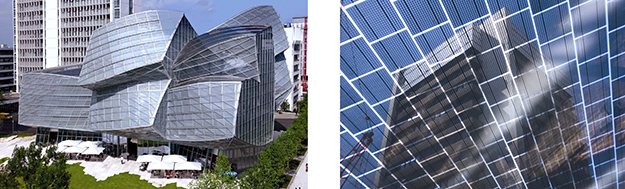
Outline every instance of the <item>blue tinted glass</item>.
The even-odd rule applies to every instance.
[[[590,104],[599,100],[609,97],[610,93],[610,86],[609,79],[607,78],[600,81],[598,81],[583,88],[584,96],[585,103]]]
[[[422,31],[444,22],[446,18],[442,8],[439,2],[434,0],[417,1],[407,0],[400,0],[395,2],[396,7],[404,21],[406,23],[412,34],[416,34]]]
[[[583,62],[606,52],[607,50],[607,45],[605,28],[596,31],[588,34],[580,38],[576,39],[576,49],[579,62]]]
[[[551,78],[551,80],[556,82],[558,88],[564,88],[568,86],[577,82],[579,77],[577,71],[577,64],[574,62],[568,62],[570,63],[566,63],[566,65],[560,66],[551,70],[549,74]]]
[[[471,60],[471,66],[477,76],[477,78],[480,83],[485,82],[491,79],[499,76],[508,71],[506,63],[505,58],[501,49],[494,49],[494,50],[480,54],[476,57]]]
[[[589,1],[590,0],[570,0],[569,3],[571,7],[574,7],[582,3]]]
[[[564,1],[565,0],[530,0],[532,11],[535,15],[536,13],[551,7],[555,5]]]
[[[343,6],[348,5],[352,3],[358,1],[356,0],[341,0],[342,5],[345,5]]]
[[[454,35],[453,31],[450,25],[447,24],[431,30],[414,38],[424,54],[430,53],[434,50],[441,45],[443,48],[450,49],[450,43],[447,43],[446,40]],[[440,59],[436,52],[433,56],[436,56],[438,61],[444,59],[441,55]]]
[[[506,49],[513,48],[534,39],[535,35],[530,12],[528,10],[522,12],[502,21],[497,22],[497,27],[504,28],[508,29],[504,32],[499,32],[501,39],[505,41],[504,44]],[[512,23],[515,27],[508,25]]]
[[[341,90],[340,97],[341,105],[341,109],[342,109],[354,103],[361,101],[362,99],[351,86],[352,85],[349,85],[348,81],[341,77],[341,81],[340,86]]]
[[[544,55],[552,61],[548,61],[553,64],[547,66],[557,66],[561,64],[569,61],[575,58],[575,50],[573,40],[572,34],[570,34],[563,37],[546,44],[541,47],[541,49]]]
[[[363,183],[364,184],[368,186],[372,186],[376,185],[385,186],[390,184],[389,188],[399,188],[402,186],[398,186],[399,184],[395,178],[389,173],[387,169],[383,168],[382,168],[375,171],[365,175],[359,178]],[[344,188],[349,188],[346,186],[344,186]]]
[[[372,45],[374,49],[378,54],[389,71],[394,71],[400,68],[411,64],[421,59],[422,57],[407,31],[399,33],[395,35],[382,40]]]
[[[448,14],[450,19],[452,23],[455,28],[460,26],[484,15],[488,14],[488,10],[486,7],[485,1],[481,0],[442,0],[445,9]]]
[[[387,147],[383,145],[389,141],[397,141],[397,139],[393,133],[388,130],[385,124],[380,124],[372,129],[366,132],[366,133],[371,132],[373,133],[372,140],[372,141],[368,148],[371,152],[376,152],[382,149],[382,147]],[[365,134],[363,133],[364,134],[356,135],[356,138],[361,138]]]
[[[625,52],[625,28],[621,28],[621,29],[614,31],[611,33],[610,34],[610,53],[612,56]]]
[[[608,67],[607,56],[603,56],[601,57],[580,65],[580,74],[583,86],[584,85],[585,85],[596,80],[604,77],[608,75],[609,73]]]
[[[538,37],[541,43],[545,43],[571,31],[570,24],[569,11],[567,11],[567,5],[563,4],[558,7],[555,7],[544,12],[534,17],[537,33],[538,31]]]
[[[365,103],[361,103],[341,112],[341,122],[349,131],[353,133],[357,133],[363,130],[371,127],[380,123],[380,120],[371,109]]]
[[[341,139],[340,145],[340,156],[341,158],[345,158],[348,155],[354,154],[354,148],[358,143],[358,141],[353,138],[350,134],[346,132],[340,135]]]
[[[600,101],[587,107],[586,106],[587,120],[589,122],[593,122],[611,114],[611,103],[609,103],[610,99],[606,99],[601,101]]]
[[[376,124],[368,130],[375,133],[370,155],[380,161],[376,169],[360,177],[354,188],[586,188],[600,187],[615,188],[622,182],[620,175],[625,164],[625,116],[625,39],[625,20],[621,13],[625,12],[623,0],[426,0],[420,1],[392,0],[390,10],[379,8],[369,23],[379,22],[386,30],[359,31],[342,39],[363,35],[362,46],[370,49],[378,64],[366,67],[362,73],[348,66],[356,63],[342,64],[343,73],[341,99],[350,96],[347,88],[363,95],[352,99],[342,99],[342,108],[365,99],[365,111],[377,114]],[[387,2],[364,0],[357,3],[373,7],[384,7]],[[342,114],[341,126],[348,130],[352,121],[344,116],[346,109]],[[364,21],[341,19],[359,29]],[[351,18],[356,5],[342,8]],[[400,19],[399,27],[393,28],[394,15]],[[344,52],[345,44],[341,53],[343,59],[352,52]],[[351,138],[363,136],[362,128],[359,133]]]
[[[606,16],[605,11],[605,2],[602,0],[593,0],[593,1],[583,4],[571,10],[573,23],[574,32],[576,37],[578,37],[595,29],[605,25],[606,20],[605,17]]]
[[[362,38],[360,38],[341,46],[341,67],[340,65],[341,70],[350,80],[360,75],[364,74],[382,66],[376,57],[373,53],[370,48]]]
[[[615,99],[620,97],[624,95],[625,95],[625,77],[618,79],[614,81],[613,81],[612,85],[613,97]]]
[[[612,74],[612,79],[614,79],[622,76],[625,75],[625,54],[623,55],[621,55],[612,59],[611,60],[612,71],[611,76]]]
[[[350,163],[353,164],[357,162],[359,166],[357,166],[350,170],[354,176],[359,176],[363,174],[376,168],[378,165],[377,161],[374,158],[370,153],[362,153],[362,155],[360,156],[355,156],[352,158],[357,158]],[[348,160],[343,161],[340,163],[344,166],[349,162]]]
[[[359,35],[358,31],[357,30],[349,20],[349,19],[346,14],[342,11],[341,12],[341,17],[340,26],[341,30],[340,36],[341,42],[343,42],[354,37]]]
[[[390,76],[386,71],[387,70],[382,69],[354,81],[352,83],[361,93],[364,97],[370,104],[374,104],[378,102],[382,101],[390,97],[391,97],[394,84],[393,80]]]
[[[610,30],[617,28],[625,24],[625,1],[621,0],[614,0],[616,1],[612,1],[608,2],[608,10],[609,24]]]
[[[491,13],[494,13],[505,7],[507,9],[511,12],[509,13],[512,14],[527,7],[527,1],[525,0],[487,0],[490,10]]]
[[[390,34],[404,27],[389,1],[381,0],[369,0],[358,4],[353,7],[347,9],[347,11],[358,27],[361,30],[368,41],[373,41]]]

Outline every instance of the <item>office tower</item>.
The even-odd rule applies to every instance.
[[[4,44],[0,45],[0,91],[2,91],[5,95],[13,90],[15,86],[13,80],[14,79],[13,72],[14,61],[13,56],[13,48],[11,48]]]
[[[306,58],[307,46],[307,17],[294,17],[291,22],[284,25],[289,39],[290,49],[285,52],[286,58],[292,72],[291,76],[293,79],[293,89],[289,93],[289,98],[286,99],[290,106],[289,110],[296,108],[296,102],[302,99],[304,94],[307,93],[307,72],[306,68],[307,64]]]
[[[625,127],[623,123],[622,75],[625,29],[621,13],[625,8],[625,1],[533,1],[517,0],[507,1],[485,0],[398,1],[369,0],[365,1],[343,1],[341,11],[341,170],[345,170],[340,180],[344,188],[513,188],[624,188]],[[363,153],[349,152],[362,139],[372,140]],[[350,159],[359,159],[358,163],[347,164]]]
[[[19,92],[19,86],[22,74],[28,72],[59,66],[69,65],[82,63],[89,43],[89,38],[94,30],[116,19],[136,12],[141,11],[141,0],[13,0],[14,34],[14,41],[16,68],[16,77],[15,82]]]

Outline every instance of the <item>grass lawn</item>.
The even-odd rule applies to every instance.
[[[97,181],[93,176],[84,174],[84,168],[78,164],[68,164],[66,169],[71,175],[70,184],[69,189],[80,188],[86,188],[95,189],[99,188],[106,189],[137,188],[158,188],[149,183],[145,180],[140,180],[140,176],[127,173],[127,172],[112,176],[103,181]],[[170,189],[168,188],[178,188],[175,183],[172,183],[160,188]]]

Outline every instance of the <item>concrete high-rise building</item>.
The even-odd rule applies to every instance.
[[[296,106],[295,103],[303,98],[303,94],[307,93],[306,51],[307,45],[307,17],[294,17],[290,23],[285,24],[285,28],[290,46],[290,48],[285,53],[286,58],[293,81],[293,87],[289,94],[289,98],[286,99],[290,106],[289,110],[293,110]]]
[[[340,89],[341,185],[346,188],[625,188],[625,107],[625,22],[621,13],[625,10],[625,1],[456,0],[393,1],[379,0],[351,1],[343,0],[340,15]]]
[[[60,66],[82,63],[89,43],[89,38],[94,30],[120,17],[141,11],[141,0],[13,0],[14,36],[14,56],[16,64],[15,71],[15,82],[18,92],[22,73]]]

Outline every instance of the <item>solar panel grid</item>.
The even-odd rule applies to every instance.
[[[366,36],[355,39],[366,44],[382,67],[369,70],[354,80],[353,67],[368,67],[353,58],[349,59],[345,50],[348,42],[341,45],[341,59],[342,80],[352,81],[352,85],[341,84],[341,88],[349,88],[366,101],[358,106],[371,106],[379,120],[387,120],[373,129],[380,133],[393,133],[398,139],[381,138],[382,143],[399,142],[387,145],[399,150],[419,139],[406,133],[412,130],[391,128],[407,128],[424,125],[436,143],[429,146],[443,146],[441,157],[451,164],[441,164],[448,168],[434,169],[418,180],[433,181],[436,187],[477,187],[484,186],[511,187],[517,185],[521,187],[599,187],[616,185],[619,171],[615,163],[619,158],[612,158],[613,163],[597,165],[593,155],[600,151],[620,152],[624,151],[615,134],[624,132],[611,129],[621,125],[618,121],[601,124],[606,120],[622,118],[619,103],[620,92],[616,86],[619,82],[622,51],[618,42],[621,26],[611,27],[620,23],[614,11],[622,7],[622,1],[512,1],[508,0],[419,2],[395,1],[390,12],[387,1],[366,0],[350,5],[343,0],[341,24],[355,27],[342,27],[345,33],[355,33],[348,36],[342,35],[342,43],[354,36]],[[478,153],[489,168],[480,170],[486,176],[472,179],[473,173],[467,173],[461,160],[454,159],[458,154],[453,145],[467,145],[467,140],[448,142],[448,137],[463,136],[479,147],[485,141],[501,150],[493,157],[481,149]],[[364,187],[381,187],[393,183],[360,181],[368,175],[389,175],[404,187],[433,187],[433,185],[414,185],[416,180],[407,180],[392,168],[389,173],[372,171],[353,178]],[[390,71],[394,86],[372,82],[357,86],[354,82],[375,74],[382,79]],[[392,26],[392,30],[366,28],[369,21],[364,17],[379,16],[379,12],[383,13],[387,23],[378,23]],[[382,146],[381,150],[371,152],[379,167],[386,167],[383,159],[391,157],[383,153],[391,148]],[[423,53],[428,66],[419,69],[419,58],[421,53],[403,49],[414,45]],[[475,131],[481,128],[496,128],[489,133],[500,133],[506,137],[491,137]],[[507,166],[494,166],[494,157],[510,157]],[[361,15],[353,15],[358,7],[376,8],[380,9]],[[601,136],[597,138],[587,137],[585,133],[596,127]],[[430,16],[415,21],[414,13],[431,12]],[[424,160],[417,159],[418,166],[429,167],[432,159]],[[404,161],[409,161],[424,148],[410,152]],[[407,46],[404,40],[406,33],[416,38]],[[343,101],[345,93],[341,93],[341,108],[351,106]],[[538,158],[538,163],[526,164],[528,158]],[[439,20],[436,8],[442,8],[443,19]],[[460,58],[472,63],[463,67]],[[397,28],[396,16],[403,23]],[[614,70],[612,77],[607,77],[610,68]],[[460,92],[467,87],[475,92]],[[471,41],[466,45],[457,45],[462,41]],[[593,12],[595,16],[579,17]],[[489,14],[495,19],[495,23],[488,19]],[[475,79],[481,80],[479,85],[474,85]],[[392,55],[388,49],[398,49]],[[386,94],[373,99],[374,94]],[[354,119],[363,114],[351,114]],[[341,120],[345,120],[347,115],[342,113]],[[494,46],[503,39],[502,46]],[[426,121],[415,121],[414,116]],[[610,23],[610,29],[606,29],[605,23]],[[605,62],[598,65],[589,62]],[[607,56],[616,57],[620,57],[608,60]],[[590,172],[583,167],[595,169]],[[600,168],[602,173],[594,176]],[[505,14],[498,10],[504,7]],[[589,70],[581,73],[578,69]],[[531,10],[526,9],[529,3]]]

